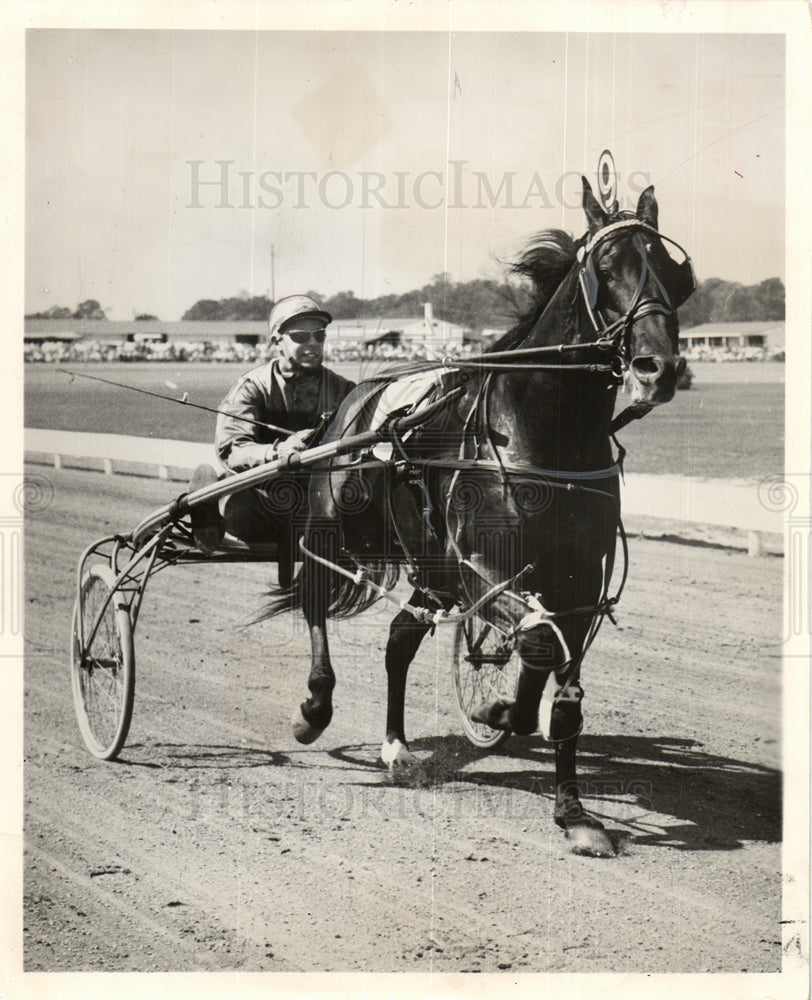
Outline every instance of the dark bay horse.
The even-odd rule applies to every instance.
[[[528,734],[539,730],[543,704],[550,710],[541,731],[554,744],[556,783],[555,819],[580,852],[608,856],[615,851],[600,822],[582,807],[576,783],[576,742],[582,725],[580,663],[599,622],[612,606],[608,591],[620,516],[618,473],[611,446],[616,393],[623,382],[630,396],[626,420],[672,398],[685,361],[678,357],[677,308],[694,289],[690,260],[658,230],[657,205],[651,186],[641,194],[636,212],[607,215],[583,178],[583,202],[589,229],[578,242],[559,230],[542,233],[515,266],[534,283],[535,301],[528,313],[488,353],[469,361],[451,361],[426,373],[417,366],[397,384],[423,386],[413,406],[426,406],[426,419],[402,439],[396,435],[388,453],[347,454],[310,476],[308,525],[302,543],[307,558],[291,588],[272,595],[268,616],[297,606],[304,611],[311,636],[310,696],[293,713],[294,734],[303,744],[315,741],[331,721],[334,683],[325,625],[328,616],[350,616],[370,606],[394,580],[393,570],[405,562],[414,591],[409,603],[422,611],[401,610],[391,624],[385,659],[388,682],[387,723],[381,757],[398,781],[419,781],[421,768],[408,748],[403,721],[407,670],[426,632],[448,611],[475,612],[519,655],[521,667],[514,697],[492,698],[475,707],[472,718],[492,729]],[[362,383],[346,399],[327,434],[332,441],[367,428],[384,384]]]

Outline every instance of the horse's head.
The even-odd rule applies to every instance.
[[[581,288],[587,313],[599,339],[616,347],[620,354],[624,379],[633,404],[645,408],[669,401],[673,397],[679,375],[684,371],[686,361],[678,356],[678,322],[676,310],[694,290],[694,278],[690,260],[679,246],[658,233],[658,209],[652,186],[641,193],[635,214],[621,213],[610,218],[595,198],[587,178],[583,178],[583,205],[589,224],[589,231],[579,252]]]

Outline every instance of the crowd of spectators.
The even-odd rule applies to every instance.
[[[29,362],[115,362],[138,361],[208,361],[215,362],[228,361],[251,362],[255,359],[262,360],[264,353],[263,348],[239,343],[232,343],[225,346],[208,342],[160,342],[152,341],[111,343],[89,339],[83,339],[76,342],[54,341],[43,341],[39,343],[25,343],[24,348],[24,361]]]
[[[24,358],[25,362],[120,362],[147,361],[238,362],[248,366],[266,361],[270,355],[267,344],[253,345],[241,343],[218,344],[210,342],[157,342],[151,341],[111,343],[84,339],[77,342],[46,341],[24,344]],[[378,343],[364,346],[333,343],[328,339],[325,354],[327,360],[332,362],[369,360],[390,361],[437,360],[444,356],[463,357],[482,351],[481,345],[467,343],[461,347],[444,347],[439,343],[435,345]],[[784,361],[783,349],[770,351],[762,347],[729,347],[697,345],[681,352],[688,361],[701,362]]]
[[[39,343],[26,343],[24,349],[24,361],[29,362],[63,363],[70,362],[142,362],[146,361],[195,362],[239,362],[247,366],[268,360],[270,350],[267,344],[253,345],[241,343],[216,344],[209,342],[156,342],[152,341],[111,343],[83,339],[77,342],[44,341]],[[335,362],[369,360],[393,361],[406,360],[436,360],[444,356],[464,356],[476,353],[480,348],[476,345],[467,344],[457,349],[435,345],[399,345],[383,343],[365,345],[332,343],[328,339],[325,351],[325,360]]]
[[[702,362],[782,362],[786,359],[783,349],[768,350],[764,347],[714,346],[696,345],[681,350],[681,354],[689,361]]]

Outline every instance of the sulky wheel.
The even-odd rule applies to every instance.
[[[477,748],[496,748],[508,738],[509,733],[472,720],[471,715],[482,703],[500,700],[512,702],[515,698],[520,662],[513,642],[505,642],[502,632],[475,614],[457,625],[454,646],[454,669],[457,709],[466,738]]]
[[[123,595],[116,590],[108,602],[116,578],[110,567],[99,564],[91,567],[82,580],[79,603],[74,611],[71,650],[71,667],[73,695],[78,724],[87,747],[94,756],[107,760],[115,759],[126,739],[132,715],[135,680],[135,661],[131,623]],[[85,651],[81,648],[79,622],[81,612]]]

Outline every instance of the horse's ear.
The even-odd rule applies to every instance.
[[[655,229],[658,229],[658,207],[653,186],[648,186],[642,193],[639,199],[636,212],[638,218]]]
[[[582,176],[582,183],[583,191],[582,204],[589,224],[590,232],[594,232],[606,225],[608,220],[608,216],[595,197],[589,182],[586,177]]]

